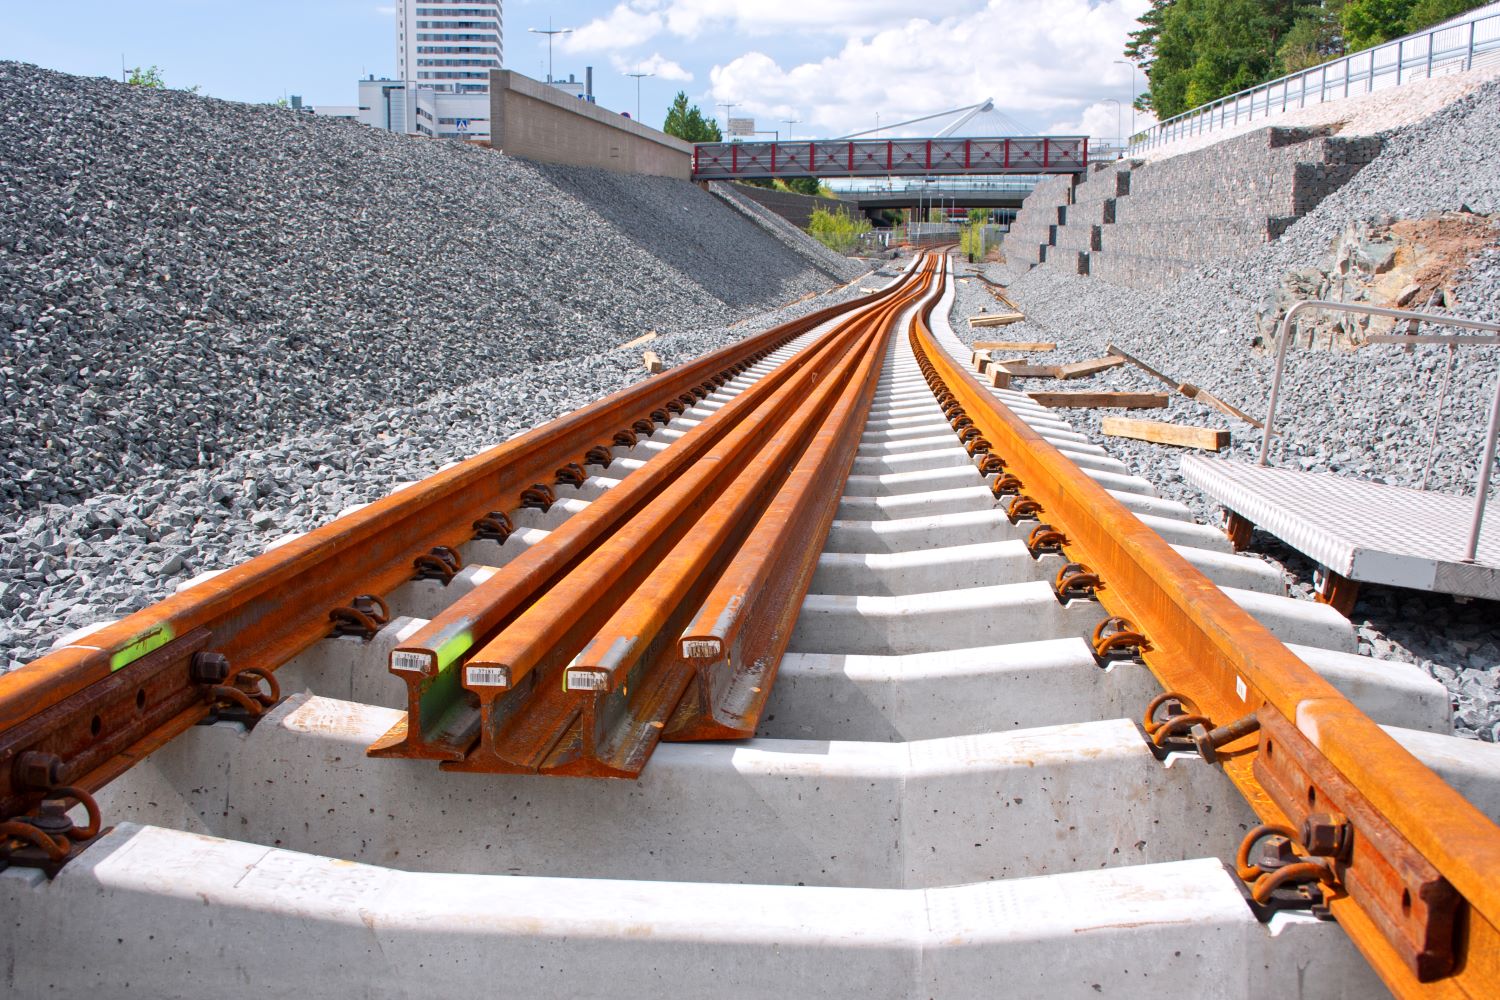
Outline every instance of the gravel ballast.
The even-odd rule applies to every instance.
[[[197,573],[243,561],[281,533],[310,528],[339,512],[643,377],[639,351],[613,348],[652,329],[662,334],[651,347],[671,364],[834,301],[827,297],[779,307],[857,278],[865,265],[792,245],[717,197],[685,182],[531,163],[460,143],[424,141],[285,110],[131,87],[0,61],[7,113],[0,129],[0,372],[8,419],[0,439],[0,671],[35,657],[61,632],[137,610]]]
[[[1352,222],[1414,218],[1441,211],[1500,212],[1500,83],[1492,81],[1417,124],[1387,134],[1380,156],[1282,235],[1244,260],[1205,261],[1198,271],[1163,291],[1141,291],[1038,267],[1015,278],[1007,291],[1028,318],[982,339],[1057,341],[1057,362],[1100,356],[1111,341],[1178,379],[1192,382],[1255,415],[1264,414],[1274,360],[1269,352],[1253,348],[1257,308],[1290,271],[1316,266]],[[1444,349],[1376,345],[1355,351],[1293,350],[1278,411],[1273,463],[1408,486],[1418,486],[1426,457],[1446,356]],[[1451,688],[1459,730],[1491,741],[1500,738],[1500,615],[1494,602],[1460,603],[1446,596],[1366,586],[1352,618],[1374,655],[1418,662]],[[1500,350],[1467,347],[1459,353],[1446,397],[1429,488],[1471,495],[1488,404],[1493,395]],[[1111,411],[1074,410],[1067,417],[1173,498],[1189,504],[1208,523],[1217,523],[1217,508],[1179,476],[1179,449],[1099,435],[1099,420]],[[1455,315],[1500,323],[1500,249],[1483,250],[1456,284]],[[1173,393],[1168,408],[1133,415],[1205,426],[1230,426],[1234,436],[1223,456],[1252,462],[1259,446],[1259,431]],[[1121,366],[1067,387],[1163,391],[1164,385],[1131,366]],[[1299,596],[1310,596],[1311,567],[1300,556],[1257,531],[1254,547],[1287,566]],[[980,308],[997,311],[995,301],[972,280],[961,286],[954,313],[954,329],[971,342],[978,338],[965,319]],[[1042,382],[1022,381],[1019,388],[1045,388]],[[1000,281],[1001,267],[987,271]]]

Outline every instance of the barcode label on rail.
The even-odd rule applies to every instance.
[[[467,666],[465,674],[466,684],[471,687],[486,686],[505,687],[509,686],[508,670],[502,667]]]
[[[1242,702],[1246,700],[1247,692],[1247,685],[1242,677],[1236,676],[1236,693]]]
[[[695,640],[683,640],[682,645],[682,654],[688,658],[701,658],[718,656],[722,648],[719,639],[697,639]]]
[[[390,661],[390,665],[393,670],[412,671],[425,674],[431,671],[435,660],[429,653],[405,651],[392,651]]]
[[[608,683],[608,673],[601,671],[570,671],[565,674],[566,690],[588,690],[593,691],[606,690]]]

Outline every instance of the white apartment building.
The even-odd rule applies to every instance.
[[[489,139],[489,71],[503,66],[502,3],[498,0],[397,0],[397,80],[369,78],[359,82],[358,118],[364,124],[393,131],[439,138]]]
[[[502,11],[501,0],[397,0],[398,77],[402,80],[453,93],[488,93],[488,74],[491,69],[500,69],[503,57]]]

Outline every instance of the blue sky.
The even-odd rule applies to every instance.
[[[1130,126],[1131,68],[1114,62],[1146,0],[821,0],[604,0],[600,2],[509,0],[504,5],[506,67],[537,77],[546,76],[546,40],[525,30],[548,24],[577,29],[556,44],[554,70],[561,78],[594,66],[596,95],[604,106],[635,113],[635,83],[623,74],[639,68],[657,74],[641,82],[642,118],[658,127],[668,103],[679,88],[723,121],[721,102],[736,102],[735,116],[755,117],[759,127],[804,135],[833,136],[951,108],[993,97],[1006,116],[1027,131],[1112,136]],[[212,97],[265,102],[293,93],[315,104],[352,104],[361,74],[392,75],[395,69],[394,5],[366,0],[155,0],[148,2],[70,0],[66,5],[0,0],[0,55],[78,74],[119,76],[121,63],[160,66],[170,86],[200,85]],[[1004,133],[1007,123],[991,118],[964,132]]]

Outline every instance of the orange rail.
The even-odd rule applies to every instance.
[[[520,505],[524,494],[549,495],[553,484],[568,480],[613,444],[627,442],[708,393],[779,345],[846,312],[871,307],[889,296],[889,290],[819,311],[720,349],[595,402],[321,527],[0,677],[0,821],[28,814],[58,785],[96,790],[163,743],[220,708],[262,703],[268,678],[281,664],[331,633],[339,620],[360,621],[363,612],[339,612],[361,595],[382,596],[418,575],[437,547],[455,547],[506,522],[504,512]]]
[[[1183,693],[1211,723],[1238,723],[1218,752],[1226,773],[1265,823],[1288,825],[1306,840],[1330,840],[1326,845],[1301,845],[1336,878],[1331,910],[1378,973],[1397,995],[1494,997],[1500,989],[1500,829],[1397,743],[1079,468],[1038,435],[936,344],[925,324],[913,332],[912,345],[934,388],[953,399],[955,419],[976,426],[1004,471],[1002,488],[1063,533],[1062,551],[1101,581],[1096,595],[1103,606],[1147,639],[1142,658],[1168,691]],[[1323,838],[1327,830],[1343,831],[1341,838]]]

